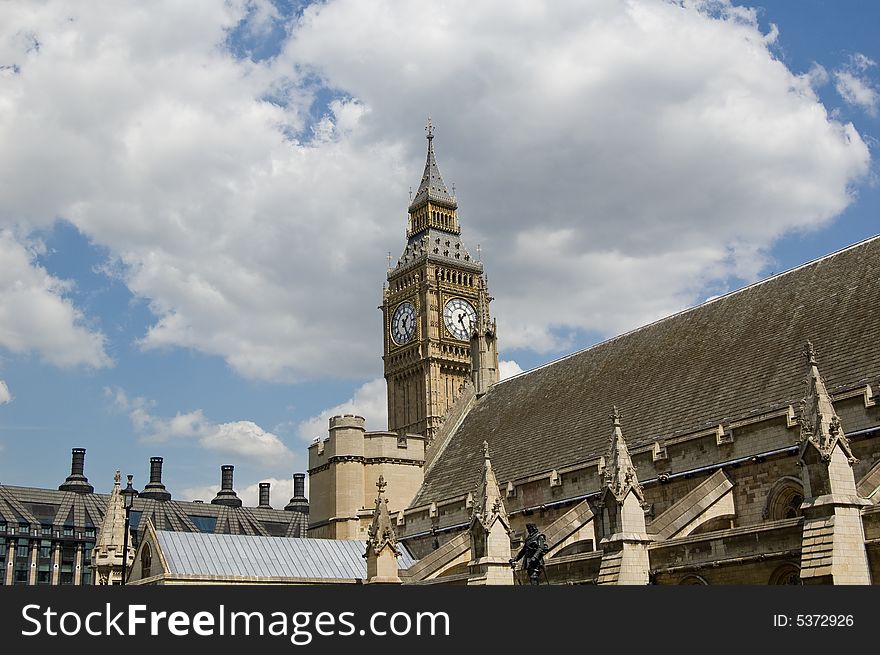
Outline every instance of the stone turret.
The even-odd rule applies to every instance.
[[[90,485],[87,478],[84,474],[84,464],[86,448],[73,448],[72,453],[71,472],[64,482],[59,486],[59,490],[85,494],[90,494],[94,492],[94,487]]]
[[[622,433],[620,413],[615,405],[611,416],[613,429],[604,472],[604,488],[598,506],[601,511],[604,538],[599,542],[603,555],[597,584],[622,585],[643,585],[649,583],[649,570],[648,545],[653,539],[647,534],[644,512],[644,495]]]
[[[819,370],[814,346],[808,341],[804,354],[807,359],[806,393],[801,405],[800,428],[800,456],[799,463],[802,467],[805,499],[801,507],[804,515],[803,540],[800,579],[807,584],[870,584],[871,580],[866,551],[861,509],[872,502],[858,496],[852,465],[858,461],[854,456]]]
[[[488,443],[483,441],[483,457],[484,463],[480,482],[474,495],[474,500],[469,529],[471,548],[471,558],[468,564],[468,585],[510,585],[514,584],[513,573],[510,564],[511,554],[510,523],[490,460]]]
[[[384,497],[384,491],[387,484],[381,474],[376,484],[379,491],[376,499],[364,555],[367,561],[367,574],[366,583],[371,584],[402,584],[399,577],[397,559],[401,555],[397,545],[395,527],[388,510],[388,499]]]
[[[120,471],[115,474],[114,485],[108,500],[106,509],[92,554],[91,566],[95,571],[93,578],[95,585],[118,585],[122,583],[123,567],[123,550],[126,539],[125,532],[125,510],[123,497],[120,491]],[[135,553],[130,533],[128,539],[128,551],[125,565],[126,569],[132,565]]]
[[[242,507],[242,501],[238,497],[233,487],[233,479],[234,465],[223,465],[221,468],[221,487],[214,499],[212,499],[211,504],[222,505],[230,507]]]
[[[497,382],[499,378],[499,372],[496,322],[489,318],[488,304],[491,299],[488,295],[488,289],[484,279],[480,277],[480,293],[477,311],[477,320],[470,342],[471,366],[471,375],[477,397],[481,396],[487,392],[490,386]]]

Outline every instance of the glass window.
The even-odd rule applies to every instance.
[[[52,530],[52,526],[50,525],[45,525],[45,524],[41,526],[41,534],[44,536],[51,536]]]
[[[94,538],[96,533],[94,528],[87,528],[85,531],[85,537],[88,538]]]
[[[48,564],[43,564],[38,567],[37,578],[37,584],[51,584],[51,574],[50,569]]]
[[[18,533],[21,534],[28,534],[29,532],[29,524],[25,523],[20,523],[18,529]]]
[[[138,527],[142,512],[135,510],[130,511],[129,523],[131,531],[136,531]]]
[[[63,535],[66,536],[73,536],[74,534],[74,528],[71,526],[64,526],[63,531]]]
[[[73,585],[73,572],[68,572],[62,571],[60,577],[60,584],[65,585]]]
[[[202,533],[214,533],[217,521],[217,517],[199,516],[190,515],[190,519]]]
[[[91,585],[91,569],[87,568],[83,570],[81,578],[81,585]]]
[[[6,542],[4,541],[5,542],[0,542],[0,558],[5,558],[8,548]],[[5,577],[4,575],[0,574],[0,577]]]
[[[5,522],[0,521],[0,533],[6,533],[7,528]]]
[[[47,559],[51,557],[51,541],[43,540],[40,543],[39,557],[43,559]]]
[[[30,550],[29,546],[25,543],[24,545],[18,545],[16,551],[16,556],[19,558],[28,558],[30,554]]]
[[[14,573],[14,578],[13,580],[14,584],[27,584],[28,580],[28,569],[16,569]]]

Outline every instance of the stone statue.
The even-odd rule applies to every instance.
[[[516,557],[510,560],[511,567],[515,569],[517,560],[523,559],[523,567],[526,571],[532,585],[539,585],[539,575],[544,571],[544,555],[549,551],[544,534],[538,531],[537,526],[532,523],[528,523],[525,540]]]

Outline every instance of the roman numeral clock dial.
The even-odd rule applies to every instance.
[[[476,323],[476,313],[474,307],[466,300],[459,298],[454,298],[446,303],[443,312],[444,323],[448,331],[454,338],[466,341],[470,339],[472,333]]]
[[[415,324],[416,322],[415,309],[412,303],[408,302],[404,302],[399,305],[394,312],[391,321],[391,334],[392,338],[397,345],[403,345],[409,342],[412,338],[415,332]]]

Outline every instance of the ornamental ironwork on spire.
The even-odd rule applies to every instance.
[[[449,192],[441,176],[436,160],[433,145],[434,129],[429,116],[425,127],[428,146],[426,162],[422,178],[418,189],[409,207],[410,214],[429,202],[450,209],[456,209],[457,205],[453,196]]]
[[[806,393],[801,402],[800,423],[801,457],[810,444],[818,450],[823,460],[830,461],[834,447],[839,444],[851,463],[857,461],[846,438],[826,385],[818,369],[817,354],[813,344],[808,340],[803,355],[807,360]]]

